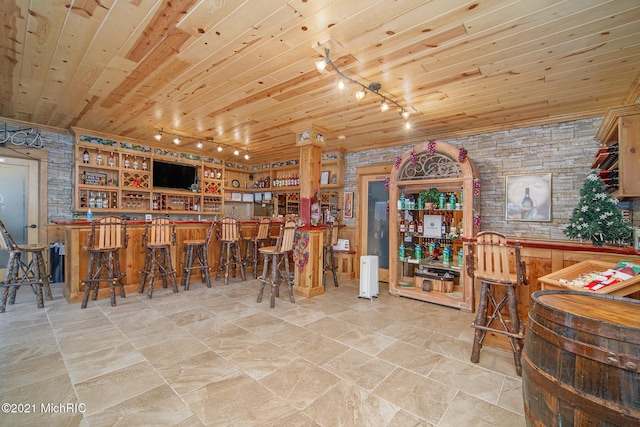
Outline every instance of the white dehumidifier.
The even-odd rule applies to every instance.
[[[367,298],[372,299],[377,297],[379,292],[378,273],[378,256],[361,256],[360,261],[360,289],[359,298]]]

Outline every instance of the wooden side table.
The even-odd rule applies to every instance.
[[[337,274],[339,280],[350,280],[355,278],[355,272],[354,263],[356,251],[346,251],[334,250],[334,255],[336,260],[337,266]]]

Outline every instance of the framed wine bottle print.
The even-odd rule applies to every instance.
[[[547,222],[551,220],[551,173],[545,173],[541,174],[513,175],[506,175],[505,204],[506,208],[505,212],[506,220]]]

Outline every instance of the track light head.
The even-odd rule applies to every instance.
[[[360,91],[356,92],[356,99],[359,100],[363,99],[366,95],[366,91],[363,87]]]
[[[173,143],[177,145],[178,145],[182,142],[181,141],[180,137],[176,136],[173,140]]]
[[[321,74],[325,73],[328,64],[325,58],[322,59],[315,62],[316,70]]]
[[[156,141],[160,141],[162,137],[162,130],[160,130],[154,135],[154,139],[156,139]]]
[[[198,141],[196,145],[196,146],[198,149],[202,149],[203,148],[203,144],[202,141]]]
[[[222,152],[223,150],[223,148],[219,143],[216,148],[218,152]]]
[[[233,154],[237,156],[241,153],[240,152],[237,148],[235,150],[234,148]]]
[[[383,98],[382,102],[381,100],[380,108],[382,112],[387,111],[389,108],[389,106],[386,101],[386,98]]]
[[[250,158],[249,152],[247,151],[244,155],[244,159],[247,160],[251,159]]]
[[[410,114],[408,110],[402,109],[400,115],[406,120],[408,119]]]
[[[411,125],[409,121],[405,121],[404,126],[405,129],[408,130],[411,128]]]

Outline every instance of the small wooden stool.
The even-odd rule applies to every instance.
[[[291,219],[282,224],[280,228],[280,232],[275,246],[263,247],[258,250],[264,255],[263,275],[259,278],[261,286],[257,300],[258,303],[262,301],[263,292],[266,285],[269,284],[271,289],[271,298],[270,307],[275,308],[275,299],[279,292],[280,281],[284,278],[289,294],[291,303],[295,303],[293,292],[293,282],[290,278],[289,265],[289,255],[292,253],[297,227],[295,220]],[[283,262],[286,269],[283,274],[280,268]],[[269,276],[269,259],[271,262],[271,270]]]
[[[7,265],[5,278],[1,283],[2,290],[0,304],[0,313],[4,313],[8,299],[9,304],[14,304],[17,291],[21,285],[29,285],[35,293],[38,308],[44,308],[43,292],[46,293],[48,299],[53,300],[43,255],[48,246],[42,245],[19,245],[15,242],[2,221],[0,221],[0,247],[9,253],[9,257]]]
[[[210,239],[214,229],[217,225],[217,222],[213,221],[209,227],[205,238],[200,240],[186,240],[182,242],[186,247],[185,263],[183,264],[182,285],[184,290],[188,290],[191,276],[191,271],[195,269],[200,269],[202,282],[206,284],[208,288],[211,288],[210,273],[210,268],[208,264],[208,247]],[[198,264],[194,266],[194,259]]]
[[[327,230],[327,238],[323,247],[323,288],[326,283],[326,273],[329,269],[332,273],[335,287],[338,287],[337,267],[335,261],[333,246],[337,245],[338,241],[338,223],[334,222]]]
[[[257,223],[251,236],[246,238],[246,248],[244,261],[245,263],[245,268],[252,263],[254,278],[257,278],[257,270],[259,258],[259,248],[265,244],[270,238],[269,233],[270,235],[271,220],[268,218],[262,218]]]
[[[85,286],[81,308],[86,308],[91,290],[94,289],[93,300],[97,299],[100,282],[108,281],[110,289],[111,305],[116,307],[115,288],[118,284],[121,298],[126,298],[122,278],[126,275],[120,271],[119,250],[127,247],[127,240],[126,223],[117,217],[110,216],[91,223],[91,232],[88,237],[87,245],[83,250],[89,253],[89,265],[86,280],[81,281]]]
[[[222,270],[225,269],[224,284],[228,284],[229,271],[229,267],[232,266],[235,272],[235,267],[239,265],[243,281],[246,281],[244,262],[241,256],[241,250],[240,245],[242,238],[238,222],[235,218],[225,217],[220,223],[218,239],[221,243],[220,256],[217,272],[215,280],[219,280]]]
[[[144,268],[141,272],[141,281],[139,292],[143,294],[147,278],[149,278],[148,297],[152,299],[153,287],[156,276],[162,278],[164,288],[168,288],[167,278],[172,284],[174,294],[178,292],[178,288],[175,279],[175,271],[172,266],[170,248],[175,245],[175,224],[164,218],[154,218],[151,223],[145,224],[145,229],[142,240],[143,244],[146,248],[146,252]]]
[[[521,355],[524,344],[523,324],[518,315],[516,295],[516,286],[527,284],[524,262],[520,258],[520,247],[517,241],[514,245],[508,245],[505,235],[494,232],[482,232],[477,235],[476,243],[471,245],[475,248],[475,258],[471,252],[468,256],[468,272],[481,282],[481,290],[476,320],[472,326],[476,329],[474,337],[471,359],[472,363],[478,363],[483,342],[488,331],[507,336],[513,351],[517,375],[522,376]],[[497,287],[501,286],[506,287],[507,292],[503,296],[500,301],[496,301],[491,286]],[[511,273],[509,261],[512,256],[516,270],[515,274]],[[508,303],[509,319],[504,319],[502,311]],[[491,327],[494,321],[498,322],[502,329]],[[493,312],[488,316],[489,303]]]

